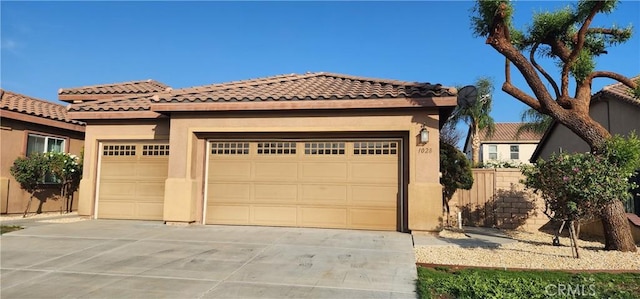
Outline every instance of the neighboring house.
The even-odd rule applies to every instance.
[[[640,100],[633,97],[630,92],[629,88],[620,83],[605,86],[603,89],[592,96],[590,107],[590,114],[593,119],[602,125],[612,134],[626,135],[635,130],[637,134],[640,134]],[[544,135],[539,145],[532,156],[530,161],[534,161],[540,158],[548,158],[551,154],[562,152],[566,153],[589,152],[590,148],[587,143],[563,125],[554,121]],[[640,197],[635,193],[635,199],[627,204],[627,211],[640,215]],[[636,76],[633,80],[639,80],[640,76]]]
[[[485,129],[480,132],[480,162],[484,164],[494,162],[509,162],[515,164],[529,163],[530,158],[542,136],[543,135],[531,132],[522,132],[518,137],[517,132],[522,123],[495,123],[495,133],[491,136],[487,136]],[[469,130],[464,147],[464,153],[470,158],[472,153],[470,133]]]
[[[84,175],[80,186],[79,214],[97,218],[162,220],[169,223],[225,224],[391,230],[438,230],[442,213],[442,194],[439,180],[438,131],[457,103],[455,89],[430,84],[358,77],[328,73],[308,73],[284,75],[189,88],[155,90],[146,95],[122,91],[122,85],[110,85],[114,93],[99,100],[88,102],[105,85],[60,90],[60,100],[79,101],[70,107],[69,116],[87,122]]]
[[[33,152],[67,152],[80,155],[83,145],[85,127],[83,122],[73,120],[68,117],[66,108],[61,105],[0,89],[1,104],[0,111],[1,122],[0,129],[1,157],[0,190],[0,205],[2,213],[22,213],[25,209],[30,196],[27,192],[23,191],[10,173],[10,168],[16,158],[25,156]],[[59,184],[45,184],[43,192],[37,194],[37,199],[44,200],[54,192],[58,192]],[[43,211],[61,211],[62,203],[48,200],[43,203]],[[36,211],[39,202],[35,199],[30,208],[31,212]],[[74,204],[74,209],[78,205]]]

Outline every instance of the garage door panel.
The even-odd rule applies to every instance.
[[[396,222],[396,213],[395,209],[376,209],[356,208],[352,208],[349,210],[350,214],[351,226],[355,228],[365,229],[388,230],[395,230]]]
[[[247,205],[228,205],[218,204],[216,205],[208,205],[206,217],[206,223],[211,224],[233,224],[246,225],[250,224],[250,207]]]
[[[254,196],[255,202],[289,203],[294,202],[298,199],[298,184],[280,184],[274,183],[270,184],[264,183],[255,183],[254,186]]]
[[[164,161],[158,161],[142,163],[138,163],[135,168],[135,173],[137,177],[146,178],[153,178],[166,179],[168,170],[168,164],[166,160]]]
[[[208,188],[208,202],[228,202],[245,203],[249,203],[251,199],[251,192],[252,184],[248,183],[209,183]]]
[[[302,204],[331,204],[346,205],[348,197],[348,186],[341,184],[303,184],[301,187],[302,193],[300,199]]]
[[[391,198],[397,198],[397,194],[398,190],[397,186],[385,186],[363,185],[354,185],[351,187],[352,195],[352,204],[358,206],[390,207],[395,208],[398,202],[388,200]]]
[[[255,205],[251,205],[251,220],[250,224],[261,225],[284,226],[297,226],[297,208],[294,206],[273,206]]]
[[[157,202],[150,202],[136,201],[136,211],[138,216],[150,220],[162,220],[163,210],[164,208],[163,201]]]
[[[307,227],[315,227],[338,228],[347,228],[347,213],[346,209],[340,208],[314,207],[300,207],[300,226]]]
[[[115,195],[115,196],[120,195],[128,196],[136,193],[136,186],[135,182],[128,181],[126,182],[105,182],[101,183],[100,190],[101,195],[100,198],[107,197]]]
[[[122,161],[114,162],[109,163],[108,161],[102,161],[101,172],[101,177],[115,177],[130,176],[135,173],[135,165],[131,163],[135,163],[135,160],[131,161],[125,162]]]
[[[351,163],[351,177],[353,182],[386,182],[397,183],[397,163],[365,163],[359,162],[357,163]]]
[[[255,171],[255,175],[254,179],[257,181],[289,181],[297,179],[298,175],[298,164],[295,162],[254,162]]]
[[[139,197],[149,197],[149,196],[163,199],[164,193],[164,181],[158,182],[140,183],[136,184],[136,190],[135,195]]]
[[[128,219],[134,219],[135,211],[135,202],[128,200],[118,200],[114,201],[106,199],[100,201],[100,206],[98,210],[98,218]]]
[[[251,161],[219,161],[215,160],[215,167],[209,167],[208,172],[209,178],[210,180],[223,181],[247,180],[251,179]]]
[[[347,179],[347,163],[344,162],[340,163],[334,163],[322,161],[312,162],[304,162],[300,163],[302,171],[300,179],[307,181],[343,181]]]

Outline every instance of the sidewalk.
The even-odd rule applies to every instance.
[[[464,233],[468,238],[442,238],[435,234],[431,233],[414,232],[413,235],[414,246],[451,246],[464,248],[475,247],[485,247],[494,248],[506,244],[518,242],[515,240],[510,238],[497,229],[480,227],[464,227]]]

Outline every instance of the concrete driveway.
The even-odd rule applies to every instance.
[[[159,222],[88,220],[82,222],[33,226],[0,236],[1,298],[252,298],[415,298],[416,269],[411,235],[394,232],[383,232],[319,229],[230,226],[167,226]]]

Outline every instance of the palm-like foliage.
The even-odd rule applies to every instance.
[[[544,134],[553,121],[553,118],[548,115],[540,113],[534,109],[530,108],[522,112],[521,117],[522,123],[518,129],[516,133],[516,138],[519,138],[522,133],[529,132],[539,134],[541,135]]]
[[[474,166],[479,164],[480,138],[479,133],[485,130],[487,137],[492,136],[495,130],[495,124],[494,120],[490,115],[492,107],[492,96],[494,89],[491,79],[484,77],[480,77],[475,83],[478,93],[476,101],[470,105],[466,106],[458,106],[453,112],[450,121],[457,124],[462,121],[469,126],[470,137],[472,141],[472,162]]]

